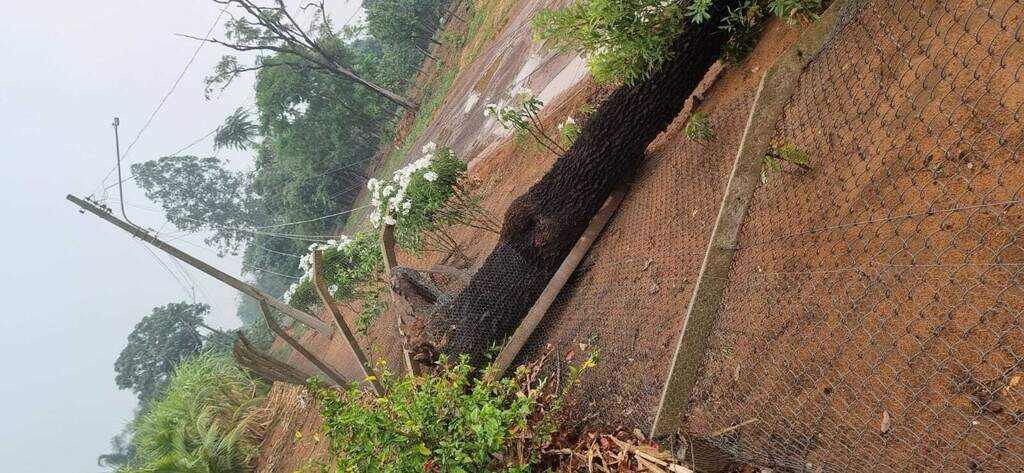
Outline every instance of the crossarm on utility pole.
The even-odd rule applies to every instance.
[[[383,387],[368,359],[363,352],[354,335],[337,306],[336,302],[328,289],[322,273],[323,265],[323,258],[321,249],[313,252],[313,280],[315,289],[323,304],[332,314],[338,328],[344,337],[353,355],[360,365],[367,380],[378,397],[383,395],[384,391]]]
[[[314,316],[294,308],[283,302],[261,291],[255,287],[218,269],[151,235],[144,230],[121,220],[92,204],[75,196],[68,194],[67,199],[81,208],[91,213],[180,260],[220,281],[257,300],[273,307],[285,315],[302,323],[325,335],[332,335],[334,328],[330,325],[320,320]]]

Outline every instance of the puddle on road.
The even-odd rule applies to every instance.
[[[470,113],[478,102],[481,97],[480,94],[474,91],[468,96],[463,107],[462,114],[465,115]]]
[[[538,94],[539,99],[545,103],[549,103],[559,95],[572,87],[588,76],[588,71],[585,60],[579,56],[575,56],[557,75],[548,82]]]

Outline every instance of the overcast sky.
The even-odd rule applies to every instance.
[[[135,323],[155,306],[190,299],[185,290],[140,246],[125,233],[91,215],[80,215],[64,195],[71,193],[81,196],[92,194],[114,161],[112,117],[120,116],[123,152],[191,58],[197,43],[174,35],[184,33],[203,36],[219,13],[211,0],[107,0],[93,1],[5,1],[5,20],[0,23],[0,50],[5,66],[0,74],[0,138],[3,144],[3,168],[0,172],[0,212],[2,216],[0,282],[7,303],[0,318],[0,361],[2,365],[0,455],[4,472],[97,472],[96,455],[107,452],[109,439],[129,420],[136,401],[132,393],[115,389],[113,363]],[[204,100],[202,79],[224,51],[210,44],[203,48],[176,90],[125,160],[128,164],[169,154],[209,132],[237,107],[251,105],[252,79],[238,82],[216,101]],[[198,298],[214,307],[210,322],[225,327],[235,327],[236,293],[202,274],[191,271],[199,287]],[[239,261],[221,258],[186,243],[179,246],[237,275]],[[130,218],[159,229],[163,222],[161,214],[129,207]],[[358,6],[357,0],[327,2],[337,21],[347,19]],[[152,207],[136,188],[129,187],[127,201]],[[241,167],[249,164],[246,154],[220,155]],[[189,151],[200,156],[213,153],[208,140]],[[200,235],[185,239],[200,244]]]

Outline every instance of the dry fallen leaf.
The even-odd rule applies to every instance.
[[[883,411],[882,419],[881,421],[880,430],[881,434],[885,435],[890,431],[891,427],[891,417],[888,411]]]

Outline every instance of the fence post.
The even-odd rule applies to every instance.
[[[759,184],[762,162],[774,133],[777,119],[794,92],[802,70],[820,51],[839,24],[840,13],[858,0],[836,0],[818,20],[807,28],[796,43],[780,55],[773,66],[766,72],[759,85],[737,154],[733,170],[724,194],[717,218],[685,317],[651,431],[651,438],[664,439],[679,432],[691,393],[701,369],[711,333],[717,320],[722,295],[728,283],[728,278],[743,222],[754,191]],[[712,459],[695,458],[696,468]],[[719,467],[704,467],[698,471],[716,471]]]
[[[500,379],[511,365],[565,285],[622,202],[629,188],[628,180],[615,188],[594,216],[585,230],[549,281],[546,287],[496,358],[492,370],[485,375],[488,380]]]
[[[353,333],[348,326],[327,286],[322,273],[323,265],[323,252],[317,249],[313,254],[313,280],[315,289],[322,302],[331,313],[335,321],[335,325],[341,332],[354,356],[362,369],[365,379],[378,397],[384,395],[384,389],[369,361],[359,345]]]
[[[408,375],[418,375],[420,370],[417,363],[413,361],[407,345],[407,338],[403,328],[402,310],[406,306],[400,303],[401,296],[395,292],[393,270],[398,266],[394,225],[383,225],[381,233],[381,250],[385,266],[385,273],[390,280],[389,291],[392,302],[392,309],[395,313],[396,321],[396,327],[402,350],[402,358]]]

